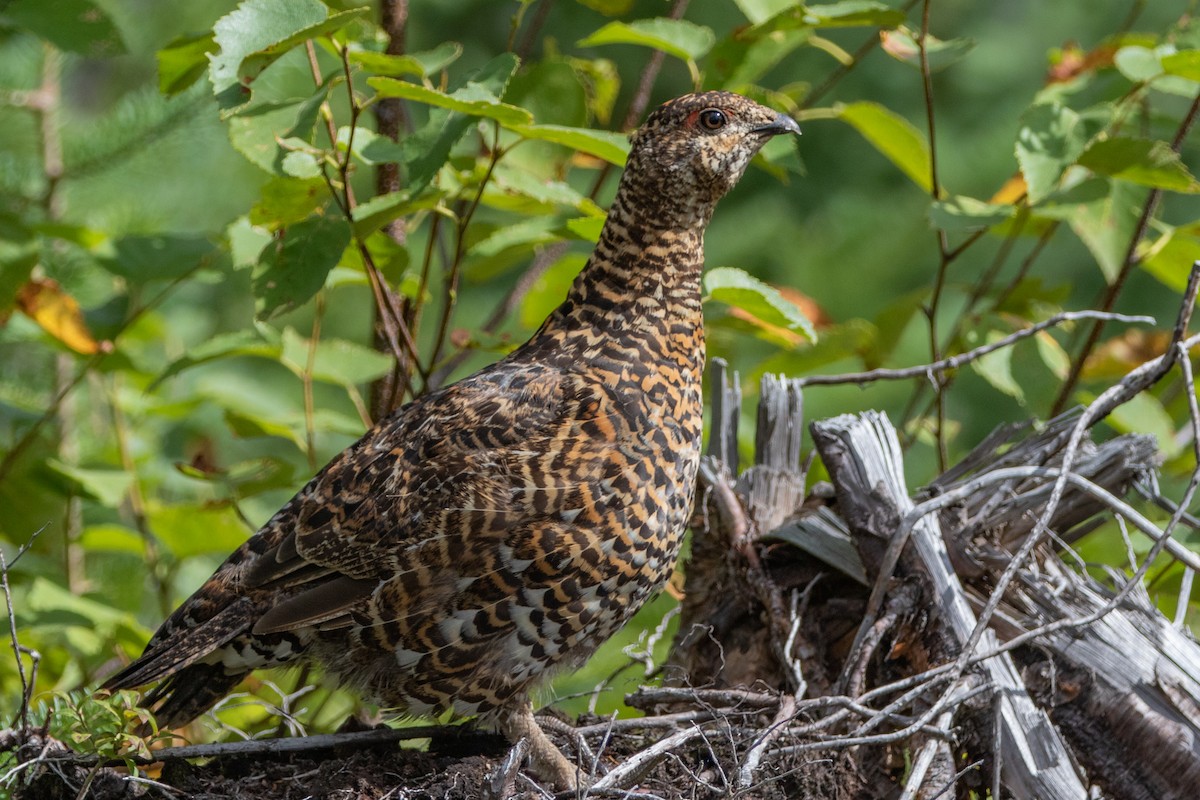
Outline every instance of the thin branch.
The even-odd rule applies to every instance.
[[[852,383],[862,384],[880,380],[903,380],[928,376],[948,370],[954,369],[1048,329],[1064,323],[1087,319],[1103,319],[1131,324],[1143,324],[1152,325],[1157,321],[1151,316],[1135,316],[1086,310],[1071,312],[1063,312],[1048,319],[989,344],[930,364],[898,369],[878,369],[864,372],[829,375],[815,375],[794,379],[801,386],[822,386]]]

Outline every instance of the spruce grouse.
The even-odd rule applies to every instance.
[[[140,657],[105,683],[112,690],[161,681],[148,697],[163,728],[178,726],[203,713],[253,670],[300,661],[318,664],[331,679],[412,715],[478,716],[512,738],[529,737],[535,771],[563,786],[576,785],[576,772],[533,720],[529,694],[552,669],[580,664],[663,586],[673,569],[692,503],[701,439],[701,376],[705,353],[700,284],[704,232],[718,200],[737,183],[754,154],[774,135],[800,132],[794,120],[733,93],[711,92],[682,96],[659,107],[633,135],[629,159],[597,246],[564,300],[527,343],[480,372],[401,407],[333,460],[222,565],[157,631]]]

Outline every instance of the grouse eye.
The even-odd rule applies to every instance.
[[[715,108],[710,108],[701,112],[699,116],[699,120],[702,126],[706,129],[712,131],[718,130],[726,125],[727,119],[724,112]]]

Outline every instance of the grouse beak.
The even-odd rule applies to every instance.
[[[750,132],[766,134],[772,136],[787,133],[793,133],[797,135],[801,135],[801,130],[797,122],[788,115],[779,113],[772,122],[752,128]]]

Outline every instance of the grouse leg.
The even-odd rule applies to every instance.
[[[500,723],[501,731],[513,744],[524,737],[530,744],[529,752],[532,769],[540,777],[553,783],[557,789],[565,791],[579,788],[581,780],[577,766],[568,760],[546,734],[534,717],[530,701],[527,699],[502,717]]]

